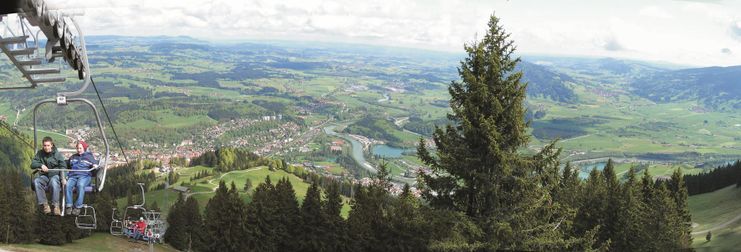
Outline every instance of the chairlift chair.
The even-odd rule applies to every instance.
[[[102,190],[104,186],[110,154],[109,144],[97,109],[93,103],[83,98],[70,98],[82,94],[91,82],[91,74],[89,66],[85,42],[83,34],[74,18],[58,11],[49,9],[44,0],[20,0],[18,13],[7,13],[3,12],[0,16],[0,28],[4,28],[0,33],[0,49],[10,60],[29,82],[31,86],[11,87],[0,87],[0,90],[15,89],[35,89],[39,84],[58,83],[65,83],[66,77],[60,74],[63,68],[61,61],[58,66],[48,67],[56,58],[62,58],[74,70],[83,82],[82,87],[77,91],[57,93],[57,97],[40,101],[34,106],[33,115],[34,140],[33,147],[37,151],[37,111],[40,106],[47,103],[55,103],[61,107],[70,103],[83,103],[89,105],[93,110],[105,149],[105,155],[100,158],[99,166],[86,170],[93,173],[95,177],[90,186],[85,187],[85,192],[93,194]],[[84,205],[81,214],[75,217],[76,226],[81,229],[93,229],[97,228],[95,209],[89,205]],[[39,36],[43,33],[46,38],[45,55],[39,52],[40,40]],[[52,171],[69,172],[71,169],[49,169]],[[34,33],[32,27],[39,29]],[[64,207],[65,200],[63,195],[62,202]],[[14,23],[16,15],[18,23]],[[66,214],[62,208],[62,216]]]
[[[119,220],[115,219],[115,216],[116,208],[112,208],[112,217],[111,215],[112,220],[109,230],[111,234],[111,235],[118,236],[123,235],[123,229],[124,231],[123,223]]]

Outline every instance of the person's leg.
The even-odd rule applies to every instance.
[[[60,175],[56,175],[50,178],[50,188],[52,192],[52,199],[51,201],[54,208],[53,210],[53,214],[56,215],[61,215],[60,200],[61,188]]]
[[[49,178],[46,176],[39,176],[34,179],[35,191],[37,199],[38,204],[41,205],[48,204],[48,202],[46,196],[46,192],[49,181]]]
[[[84,202],[85,191],[85,187],[89,185],[90,183],[91,177],[89,176],[82,176],[84,177],[79,177],[77,183],[77,189],[78,197],[75,203],[75,208],[81,208]]]
[[[61,188],[60,177],[56,175],[52,177],[51,176],[50,181],[52,193],[52,200],[51,200],[53,205],[57,206],[59,205]]]
[[[72,200],[73,198],[73,190],[78,183],[78,178],[76,177],[69,177],[67,181],[67,184],[65,190],[65,196],[67,200],[66,202],[66,206],[64,206],[70,210],[72,210],[69,208],[72,208],[73,204]]]

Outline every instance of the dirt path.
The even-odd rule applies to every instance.
[[[694,232],[690,233],[693,235],[697,235],[704,234],[710,231],[714,231],[725,227],[741,219],[741,214],[738,215],[730,220],[712,227],[707,229]]]
[[[195,192],[186,194],[185,197],[187,198],[193,195],[202,194],[214,193],[218,188],[218,185],[213,182],[217,180],[217,178],[213,178],[208,181],[208,183],[215,186],[211,191],[203,192]],[[244,170],[233,171],[222,174],[218,179],[219,180],[223,179],[223,177],[229,174],[234,173],[245,173],[260,170],[266,167],[257,167],[259,168],[255,168]]]

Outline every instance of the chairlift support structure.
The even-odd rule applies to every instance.
[[[124,211],[121,220],[115,218],[115,208],[113,208],[112,219],[109,232],[115,236],[120,236],[124,234],[123,230],[126,228],[123,221],[128,215],[129,211],[141,210],[143,217],[147,223],[147,227],[143,236],[148,243],[162,243],[163,241],[166,230],[166,223],[160,218],[162,213],[152,210],[147,210],[144,206],[146,202],[143,183],[138,183],[141,190],[142,202],[141,204],[136,204],[132,206],[127,206]]]
[[[58,10],[50,8],[44,0],[15,0],[15,9],[3,9],[0,13],[0,49],[11,61],[30,85],[17,87],[0,87],[0,90],[23,89],[35,89],[41,85],[52,84],[63,84],[67,79],[62,70],[74,70],[78,78],[83,81],[82,86],[76,91],[58,93],[56,97],[40,101],[34,106],[33,115],[34,140],[33,147],[37,151],[37,110],[42,104],[55,103],[59,106],[64,106],[70,103],[85,103],[93,110],[105,149],[105,153],[100,159],[99,165],[87,170],[95,175],[95,180],[91,180],[91,185],[85,188],[86,193],[96,193],[103,189],[110,156],[110,148],[98,110],[93,103],[85,98],[73,98],[82,94],[92,82],[84,35],[74,17]],[[75,217],[75,223],[79,229],[93,229],[97,228],[95,209],[89,205],[84,205],[81,214]],[[40,47],[45,37],[45,54],[41,54]],[[51,171],[70,172],[70,169],[50,169]],[[66,199],[62,195],[62,204],[64,207]],[[62,206],[62,217],[66,214]],[[57,58],[64,59],[54,63]],[[68,67],[61,63],[66,62]]]

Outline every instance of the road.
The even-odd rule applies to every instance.
[[[707,229],[694,232],[690,233],[693,235],[698,235],[705,234],[710,231],[716,231],[716,230],[724,228],[733,223],[741,219],[741,213],[733,218],[725,222],[712,227]]]

